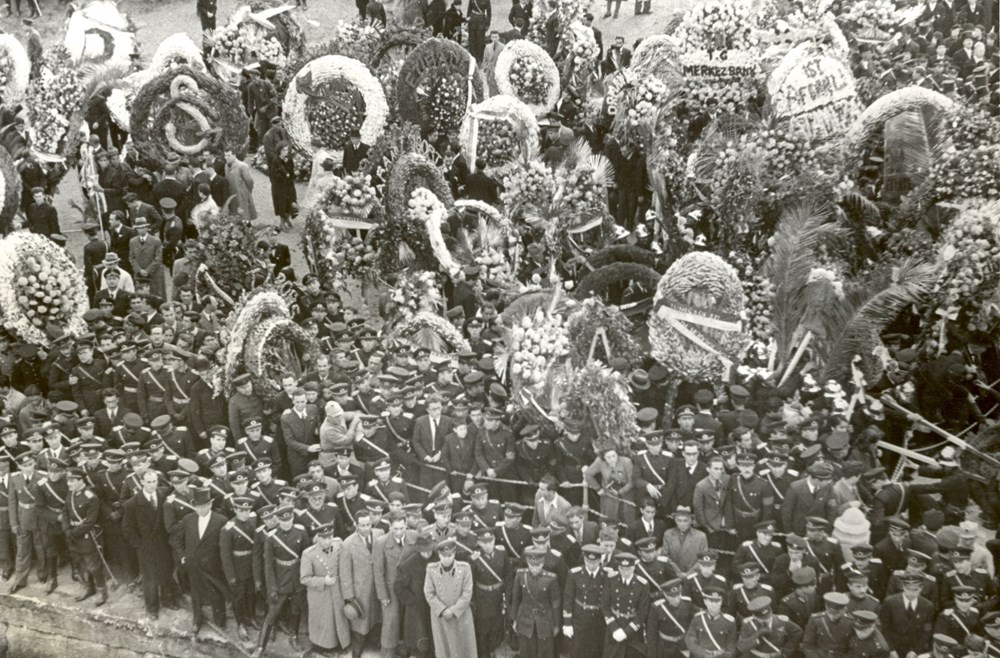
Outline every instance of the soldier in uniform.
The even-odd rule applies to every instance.
[[[299,497],[306,500],[306,505],[300,509],[295,510],[297,521],[306,531],[311,541],[315,541],[315,532],[321,526],[336,523],[338,516],[338,509],[336,505],[327,501],[326,490],[322,484],[317,482],[313,482],[306,485]]]
[[[81,602],[100,592],[95,607],[99,607],[105,604],[108,597],[104,569],[100,554],[98,518],[101,504],[97,497],[86,485],[86,474],[82,469],[72,468],[67,472],[68,493],[65,514],[63,518],[65,533],[73,559],[78,568],[86,590],[74,600]]]
[[[737,639],[737,629],[734,617],[722,611],[723,589],[713,584],[705,589],[703,601],[705,609],[696,612],[685,634],[685,645],[692,658],[731,658],[735,655]]]
[[[861,573],[865,575],[872,594],[879,598],[885,595],[887,584],[887,575],[880,559],[872,557],[873,549],[870,544],[859,544],[851,547],[852,561],[841,565],[840,569],[836,572],[834,581],[835,587],[838,591],[847,591],[848,576],[852,573]]]
[[[497,540],[503,545],[512,560],[521,560],[524,550],[531,542],[531,529],[523,524],[524,507],[517,503],[506,503],[503,510],[504,520],[498,523],[496,529]]]
[[[764,480],[755,474],[756,460],[752,453],[742,453],[736,459],[739,475],[729,479],[729,492],[726,499],[731,507],[731,514],[738,538],[742,541],[753,540],[757,524],[773,517],[773,490]]]
[[[273,469],[281,471],[281,463],[280,451],[277,444],[273,438],[262,434],[262,422],[260,417],[254,417],[247,420],[244,425],[244,436],[236,441],[236,450],[246,454],[248,463],[254,463],[265,458],[269,459]]]
[[[718,558],[715,550],[709,549],[699,555],[696,565],[696,570],[685,577],[684,584],[684,593],[698,609],[704,609],[704,594],[707,588],[712,587],[720,588],[720,591],[725,591],[728,586],[726,578],[719,574],[715,573]]]
[[[45,548],[40,509],[40,484],[45,478],[36,470],[37,458],[35,454],[29,451],[21,454],[18,459],[19,471],[11,476],[9,487],[9,515],[11,530],[17,537],[17,548],[14,577],[14,583],[10,591],[12,594],[25,587],[34,556],[40,582],[44,582]]]
[[[241,641],[247,642],[250,638],[247,627],[253,625],[255,613],[253,566],[253,551],[255,531],[255,521],[253,513],[254,499],[247,497],[235,497],[231,505],[235,511],[235,518],[229,520],[220,532],[219,544],[223,570],[231,597],[231,602],[234,618],[237,624],[237,633]]]
[[[775,604],[773,590],[770,585],[761,582],[761,570],[759,564],[755,562],[746,562],[736,566],[742,582],[735,584],[728,595],[725,608],[741,623],[746,619],[755,616],[750,606],[756,599],[765,598]]]
[[[759,658],[789,658],[796,652],[804,630],[786,616],[772,613],[772,599],[768,596],[761,596],[752,599],[747,607],[750,616],[743,620],[737,642],[737,648],[741,654],[755,656]]]
[[[675,578],[664,583],[659,589],[663,594],[663,598],[650,606],[646,624],[646,658],[682,658],[685,647],[684,641],[686,632],[694,617],[696,610],[690,600],[682,596],[683,588],[683,579]]]
[[[137,358],[137,345],[132,341],[124,341],[120,346],[120,358],[115,364],[112,370],[112,381],[124,409],[135,412],[139,411],[138,391],[141,374],[149,365]]]
[[[276,505],[279,501],[279,490],[287,484],[282,480],[274,479],[272,475],[272,461],[268,458],[263,458],[254,463],[254,472],[256,480],[251,486],[251,489],[259,495],[259,505]]]
[[[850,658],[889,658],[890,652],[889,646],[877,625],[879,616],[874,611],[856,610],[851,615],[853,630],[848,645],[846,656]]]
[[[12,531],[10,510],[9,485],[11,478],[11,456],[4,451],[0,445],[0,579],[6,581],[14,572],[16,544],[16,534]]]
[[[187,368],[187,364],[177,352],[167,352],[165,358],[168,367],[167,392],[171,399],[174,421],[180,424],[185,422],[188,417],[188,411],[191,400],[190,393],[197,376]]]
[[[530,531],[532,546],[541,549],[545,552],[544,569],[555,574],[558,578],[559,582],[560,592],[564,585],[568,571],[564,557],[561,552],[554,548],[550,545],[551,531],[548,527],[534,527]],[[519,567],[525,567],[528,565],[523,557],[514,563]]]
[[[934,634],[942,634],[952,638],[959,644],[964,644],[966,638],[971,634],[981,634],[980,612],[974,607],[977,591],[971,586],[957,586],[952,590],[954,606],[944,609],[937,617],[934,628]]]
[[[501,425],[503,413],[500,409],[489,408],[484,413],[484,428],[477,433],[477,440],[474,449],[474,454],[479,474],[492,478],[501,477],[506,473],[513,463],[515,458],[515,445],[513,435],[508,427]],[[509,497],[504,486],[504,495],[498,497],[508,500],[516,498],[516,494]]]
[[[563,599],[563,635],[571,641],[571,649],[570,654],[576,658],[601,658],[603,651],[605,631],[601,605],[603,590],[608,581],[607,573],[601,566],[601,560],[604,550],[596,544],[586,544],[582,549],[584,564],[571,569],[567,576]]]
[[[72,388],[69,383],[68,379],[74,365],[74,354],[72,337],[69,333],[65,333],[52,342],[58,351],[49,361],[47,378],[48,394],[47,399],[52,402],[72,399]]]
[[[940,600],[939,609],[951,605],[953,594],[958,587],[970,587],[979,594],[981,600],[987,600],[993,597],[996,592],[993,580],[985,569],[972,567],[971,557],[973,549],[959,546],[953,550],[951,560],[953,569],[946,571],[940,578]]]
[[[374,477],[369,480],[366,487],[365,494],[368,498],[380,501],[387,505],[393,493],[402,494],[404,503],[407,499],[406,486],[402,480],[392,477],[392,466],[390,458],[384,457],[372,463]]]
[[[809,556],[804,555],[805,539],[790,534],[787,539],[789,555],[778,557],[782,561],[787,557],[789,564],[780,571],[776,571],[775,577],[780,575],[781,579],[772,581],[776,596],[780,602],[777,611],[788,616],[804,629],[809,617],[820,608],[816,590],[816,572],[815,561]]]
[[[847,608],[847,614],[851,614],[857,610],[866,610],[878,613],[880,606],[880,599],[876,598],[871,592],[868,575],[859,571],[852,571],[847,572],[846,578],[849,601]]]
[[[294,509],[286,505],[271,512],[278,518],[278,526],[264,541],[263,569],[269,606],[266,618],[260,632],[253,658],[260,658],[270,638],[271,630],[287,605],[289,625],[293,634],[289,641],[295,651],[302,650],[298,637],[299,622],[304,603],[304,590],[300,582],[300,557],[310,543],[305,529],[294,523]]]
[[[986,642],[983,653],[987,658],[996,658],[1000,657],[1000,611],[996,611],[985,614],[981,620]]]
[[[502,510],[498,500],[489,498],[488,486],[482,483],[476,483],[469,492],[469,503],[464,509],[469,511],[472,515],[473,525],[477,531],[482,528],[489,528],[492,532],[501,518]]]
[[[853,624],[846,615],[847,595],[840,592],[828,592],[823,596],[825,611],[812,614],[807,623],[802,636],[801,651],[809,658],[835,658],[845,654],[853,629]]]
[[[934,576],[927,572],[927,568],[931,561],[932,557],[911,547],[907,552],[907,565],[905,569],[893,572],[889,579],[887,590],[888,595],[897,594],[903,590],[904,580],[911,576],[920,577],[922,584],[921,596],[926,599],[937,609],[940,601],[937,580]]]
[[[622,552],[615,555],[617,573],[609,574],[602,592],[601,610],[605,620],[604,658],[623,658],[633,656],[638,656],[643,638],[643,631],[649,608],[649,584],[646,579],[634,573],[637,559],[633,554]]]
[[[759,521],[755,526],[756,538],[743,541],[737,550],[733,559],[734,567],[739,567],[748,562],[756,563],[765,578],[770,578],[775,562],[782,553],[781,547],[772,541],[775,533],[775,522],[771,520]]]
[[[94,357],[94,345],[92,337],[81,337],[76,343],[77,355],[77,364],[72,370],[67,380],[72,390],[73,399],[80,407],[83,412],[91,414],[101,408],[101,392],[105,387],[108,376],[106,363],[101,359]]]
[[[162,440],[166,451],[176,459],[189,458],[195,456],[195,443],[187,428],[182,426],[174,427],[170,416],[162,415],[153,419],[150,426],[152,431],[152,435]]]
[[[393,466],[397,469],[414,465],[414,458],[409,438],[413,433],[413,427],[414,417],[412,413],[404,411],[402,400],[396,393],[386,395],[386,402],[387,410],[382,415],[386,431],[393,440],[389,450]]]
[[[679,577],[667,557],[659,554],[657,546],[657,539],[653,537],[645,537],[633,543],[639,554],[639,559],[636,564],[636,572],[649,582],[651,601],[660,598],[659,584]]]
[[[481,658],[492,657],[504,640],[504,618],[506,609],[505,592],[509,574],[510,565],[507,553],[503,546],[498,546],[491,527],[480,526],[476,531],[476,546],[469,559],[474,584],[472,608],[478,652]]]
[[[582,501],[582,487],[569,487],[565,485],[580,485],[583,481],[582,468],[590,465],[594,461],[595,457],[590,441],[581,440],[581,425],[578,420],[568,417],[563,419],[563,430],[553,443],[556,461],[554,473],[565,491],[563,495],[574,505],[579,505]],[[653,464],[657,464],[658,459],[651,459]],[[653,482],[657,482],[654,476],[650,473]],[[643,464],[641,458],[638,463]]]
[[[546,556],[544,549],[533,546],[525,550],[527,567],[518,569],[514,577],[510,614],[515,632],[518,636],[519,655],[525,658],[552,658],[555,654],[555,637],[559,622],[561,595],[556,574],[543,569]]]
[[[62,459],[49,459],[47,476],[38,481],[37,511],[43,540],[44,565],[43,569],[47,580],[46,594],[53,592],[58,587],[58,563],[65,541],[63,530],[63,521],[69,491],[65,475],[67,465]],[[74,577],[76,572],[74,567]]]
[[[663,438],[662,432],[651,432],[646,435],[646,449],[638,452],[634,459],[634,474],[636,482],[635,486],[641,490],[643,497],[648,496],[657,502],[657,506],[661,513],[668,513],[665,507],[664,491],[667,479],[667,472],[674,455],[662,452]]]
[[[354,457],[364,468],[361,478],[371,477],[376,464],[384,459],[389,459],[392,442],[389,432],[380,421],[380,417],[373,415],[360,416],[360,428],[354,427]]]
[[[824,517],[807,517],[806,522],[806,552],[816,560],[818,569],[818,583],[820,592],[829,591],[833,586],[833,578],[843,561],[843,552],[838,542],[828,536],[829,523]]]
[[[169,374],[163,367],[164,354],[168,350],[152,348],[147,356],[149,367],[140,374],[137,397],[139,408],[139,413],[146,422],[163,414],[173,417],[173,402],[168,390],[169,384]]]
[[[216,462],[216,458],[222,456],[223,460],[235,452],[233,448],[227,446],[229,431],[224,425],[216,425],[209,429],[209,446],[199,451],[194,458],[198,463],[204,475],[208,476],[212,475],[211,470],[211,465]]]
[[[358,480],[353,474],[340,479],[341,491],[337,494],[335,499],[338,512],[338,517],[337,521],[340,538],[345,538],[354,532],[356,514],[367,507],[367,498],[358,492]]]
[[[262,522],[256,528],[253,536],[252,565],[255,594],[255,603],[259,602],[263,604],[262,610],[266,613],[268,600],[264,573],[264,543],[278,526],[278,520],[272,513],[277,507],[273,505],[268,504],[256,507],[257,518]]]

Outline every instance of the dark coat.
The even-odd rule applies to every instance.
[[[268,176],[270,181],[273,206],[275,214],[279,216],[288,216],[294,213],[293,207],[297,200],[295,185],[295,168],[293,159],[290,155],[287,159],[275,157],[268,160]]]
[[[220,539],[220,531],[227,522],[226,517],[213,511],[203,537],[198,537],[198,514],[192,513],[183,517],[181,532],[176,535],[182,543],[178,548],[178,553],[183,556],[192,588],[199,587],[204,594],[200,599],[207,602],[211,597],[210,588],[214,587],[220,589],[225,582],[225,578],[219,545]]]
[[[424,587],[427,566],[430,560],[424,557],[417,551],[404,558],[399,565],[393,587],[394,592],[401,605],[402,625],[402,642],[404,647],[412,653],[420,652],[422,655],[428,653],[431,648],[430,609],[424,594]]]
[[[919,655],[930,650],[935,614],[934,605],[922,596],[918,599],[915,614],[906,611],[902,593],[887,597],[883,602],[879,614],[882,631],[891,649],[903,657],[912,651]]]
[[[157,493],[158,506],[154,511],[144,495],[133,496],[124,502],[121,528],[126,540],[135,551],[141,569],[144,574],[165,573],[168,579],[173,563],[173,559],[163,518],[163,503],[168,495],[165,488]]]
[[[59,224],[58,214],[55,208],[50,204],[44,202],[40,204],[33,204],[29,209],[27,215],[27,228],[33,233],[43,235],[47,237],[61,232]]]

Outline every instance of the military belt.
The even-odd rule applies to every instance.
[[[275,563],[282,566],[293,566],[298,563],[298,560],[287,560],[275,559]]]
[[[658,633],[661,640],[672,642],[679,642],[683,640],[685,636],[670,636],[660,630]]]
[[[236,557],[243,557],[250,556],[253,552],[250,550],[238,550],[232,552],[232,555]],[[288,561],[291,563],[292,561]]]
[[[576,606],[582,610],[589,611],[598,611],[602,608],[600,606],[576,602]]]
[[[150,401],[162,403],[165,399],[161,396],[148,396],[148,400]]]
[[[503,586],[501,583],[498,583],[490,585],[478,583],[475,583],[476,588],[485,591],[491,591],[489,592],[495,591],[499,589]]]
[[[134,394],[138,392],[138,389],[135,387],[123,387],[123,392],[128,393]]]

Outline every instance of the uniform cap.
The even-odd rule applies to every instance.
[[[641,551],[655,551],[657,548],[657,539],[653,537],[646,537],[633,542],[636,548]]]
[[[255,502],[253,498],[247,497],[234,497],[232,503],[234,509],[239,510],[251,510],[253,507]]]
[[[805,567],[795,570],[792,574],[792,582],[797,586],[803,586],[812,584],[816,582],[816,575],[815,570],[811,567]]]
[[[771,609],[772,603],[771,599],[766,596],[759,596],[750,601],[747,607],[748,611],[755,614],[762,613]]]
[[[823,597],[825,603],[830,606],[837,607],[845,607],[848,605],[849,601],[847,594],[840,592],[827,592]]]
[[[856,628],[867,628],[875,625],[878,621],[878,615],[874,612],[866,610],[856,610],[851,615],[851,620]]]
[[[806,525],[807,529],[822,529],[826,530],[829,529],[829,522],[826,518],[820,517],[811,516],[806,518]]]
[[[719,558],[715,550],[710,549],[698,555],[698,562],[704,564],[715,564]]]
[[[714,586],[709,586],[704,588],[703,593],[703,599],[706,600],[721,601],[723,597],[724,590],[720,587]]]
[[[860,558],[870,557],[873,552],[873,547],[869,544],[863,543],[851,547],[852,556]]]
[[[452,537],[450,537],[438,543],[436,548],[439,554],[451,554],[455,553],[457,541]]]
[[[545,549],[534,547],[529,547],[524,550],[525,557],[527,562],[533,564],[539,564],[543,562],[547,554]]]
[[[739,573],[741,577],[747,577],[760,574],[760,566],[755,562],[748,562],[740,565],[739,569]]]
[[[581,550],[584,557],[594,559],[598,559],[605,554],[605,549],[597,544],[585,544]]]
[[[287,520],[293,517],[294,513],[294,507],[291,505],[284,505],[277,507],[274,511],[274,516],[278,517],[281,520]]]
[[[635,555],[627,552],[620,552],[615,554],[614,558],[616,563],[620,566],[632,566],[636,563],[637,559]]]
[[[757,532],[774,533],[775,531],[775,525],[773,521],[762,521],[755,524],[755,529]]]
[[[932,558],[927,554],[915,549],[911,548],[907,550],[907,555],[908,559],[918,560],[926,564],[930,563]]]

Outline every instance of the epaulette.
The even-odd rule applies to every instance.
[[[986,575],[988,575],[988,571],[982,568],[976,568],[972,571]]]
[[[770,475],[770,469],[763,469],[757,472],[757,473],[760,477],[764,477],[768,475]]]
[[[741,543],[742,546],[749,546],[753,544],[754,542],[754,540],[747,540]]]
[[[267,532],[267,528],[265,526],[261,525],[262,526],[258,526],[255,530],[255,534],[258,533]]]
[[[229,530],[231,530],[235,525],[235,523],[231,520],[225,524],[224,529]]]
[[[533,529],[531,525],[523,524],[522,523],[522,527],[530,531],[531,530]]]
[[[46,484],[47,480],[47,476],[43,475],[42,475],[36,483],[38,487],[39,486]]]
[[[642,576],[636,575],[635,578],[637,581],[645,585],[649,585],[649,581],[647,580]]]
[[[571,574],[572,573],[577,573],[581,572],[583,568],[582,566],[577,566],[579,567],[574,567],[570,569]]]
[[[775,617],[780,620],[786,622],[790,621],[790,620],[787,616],[780,614],[775,614]]]
[[[688,580],[693,580],[697,577],[697,573],[690,573],[692,574],[688,574],[685,578]]]
[[[612,568],[608,567],[605,567],[606,575],[613,578],[614,577],[618,575],[618,572]]]
[[[83,493],[84,497],[88,498],[92,498],[96,496],[88,489],[84,489]]]
[[[764,583],[760,583],[759,586],[762,589],[769,590],[773,590],[772,586],[768,584]]]
[[[799,476],[799,472],[797,470],[793,469],[788,469],[787,468],[786,473],[794,477],[798,477]]]
[[[868,559],[870,563],[876,563],[881,564],[882,560],[876,557],[872,557]]]
[[[944,574],[946,578],[947,577],[953,576],[957,575],[957,570],[953,569],[948,571]],[[893,575],[901,574],[903,572],[900,570],[894,570]]]
[[[495,523],[495,527],[498,528],[502,527],[506,524],[502,521],[496,521]]]
[[[549,552],[557,556],[558,557],[562,557],[562,553],[557,549],[551,548],[550,547]]]
[[[500,504],[498,500],[496,499],[489,499],[488,502],[493,504],[498,505]]]
[[[367,484],[369,486],[373,486],[376,484],[377,480],[376,478],[372,478]]]
[[[177,426],[173,429],[180,431],[186,431],[188,430],[187,426],[181,425]]]
[[[236,441],[237,445],[246,443],[248,441],[248,437],[243,437],[239,439]]]
[[[693,600],[689,597],[681,595],[683,596],[680,597],[682,601],[692,602],[691,601]]]
[[[529,568],[525,567],[519,567],[516,572],[517,573],[527,572]]]
[[[366,501],[371,500],[372,500],[371,496],[368,495],[363,493],[359,493],[358,495],[361,499]]]
[[[279,479],[274,479],[273,482],[279,486],[287,486],[287,482],[283,480]]]
[[[293,524],[293,528],[295,528],[303,531],[304,532],[305,531],[305,527],[303,525],[299,524]]]
[[[631,546],[633,544],[632,543],[628,538],[622,537],[618,539],[621,543],[627,546]]]
[[[656,557],[656,561],[658,562],[662,562],[666,564],[670,564],[670,559],[665,556],[661,555]]]
[[[566,540],[570,542],[571,543],[577,543],[577,541],[576,537],[572,534],[566,534],[565,536]]]
[[[723,582],[727,582],[725,577],[719,574],[713,574],[713,577]]]
[[[821,612],[816,612],[811,614],[810,616],[811,618],[824,616],[826,614],[825,611],[819,611]]]
[[[293,513],[296,515],[300,516],[306,513],[306,509],[293,509]]]
[[[290,409],[285,409],[282,413],[283,416],[286,415],[290,414],[292,411],[292,409],[288,408]]]
[[[724,618],[729,621],[734,622],[735,622],[735,618],[731,615],[727,613],[722,613],[723,618]]]
[[[742,583],[737,583],[733,585],[733,590],[740,590],[744,587]]]
[[[826,542],[831,544],[839,548],[840,546],[839,542],[835,540],[831,537],[826,537],[825,540]]]
[[[412,419],[414,416],[412,413],[403,411],[401,414],[401,416]]]

